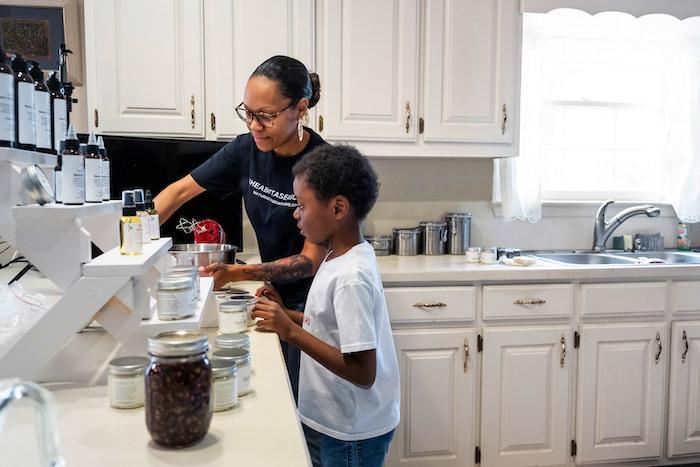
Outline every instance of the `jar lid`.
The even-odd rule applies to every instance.
[[[185,288],[189,288],[193,287],[194,281],[191,276],[187,275],[188,276],[167,276],[162,278],[157,281],[157,285],[159,290],[176,290]]]
[[[165,275],[176,272],[183,272],[198,273],[198,268],[194,266],[186,265],[178,265],[167,268],[165,272]]]
[[[54,192],[51,184],[42,170],[35,164],[30,164],[21,170],[21,178],[24,186],[27,190],[31,199],[38,204],[42,205],[53,201]]]
[[[220,378],[230,376],[235,376],[238,371],[238,366],[235,361],[227,360],[212,360],[211,365],[212,370],[212,374],[214,378]]]
[[[219,303],[219,311],[224,312],[238,312],[246,310],[249,302],[248,300],[232,300],[228,301]]]
[[[239,366],[243,366],[249,364],[251,360],[251,356],[249,351],[244,349],[238,348],[225,348],[223,349],[218,349],[212,353],[212,360],[225,360],[232,361],[236,362]]]
[[[467,212],[463,213],[449,213],[445,214],[445,218],[471,218],[472,216],[472,214]]]
[[[145,357],[135,356],[131,356],[129,357],[121,357],[113,359],[109,363],[110,369],[110,373],[118,375],[132,375],[142,373],[144,372],[147,365],[148,365],[149,359]]]
[[[240,300],[244,300],[248,301],[255,300],[255,297],[249,294],[232,294],[228,297],[230,301]]]
[[[221,334],[215,337],[215,344],[217,348],[242,348],[250,346],[250,338],[247,334],[239,333],[231,333],[227,334]]]
[[[409,233],[420,232],[420,228],[418,227],[402,227],[398,228],[393,228],[392,231],[394,233]]]
[[[148,352],[153,355],[171,357],[196,355],[208,351],[208,340],[206,335],[200,331],[192,330],[178,330],[161,333],[154,337],[148,338]]]

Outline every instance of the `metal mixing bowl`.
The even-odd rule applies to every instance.
[[[177,265],[192,265],[198,267],[202,266],[205,267],[213,263],[219,262],[229,264],[233,264],[235,260],[236,246],[228,244],[215,244],[202,243],[198,244],[178,244],[174,245],[169,252],[175,259]]]

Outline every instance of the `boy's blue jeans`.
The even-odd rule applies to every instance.
[[[306,425],[302,424],[311,460],[314,467],[379,467],[383,466],[388,449],[394,434],[394,430],[378,437],[356,441],[342,441],[316,431]]]

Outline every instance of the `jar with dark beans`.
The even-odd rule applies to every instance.
[[[151,358],[146,371],[145,400],[146,424],[153,441],[161,446],[174,448],[188,446],[202,439],[208,431],[212,415],[212,371],[210,362],[206,354],[208,347],[206,335],[196,331],[173,331],[160,334],[154,338],[149,338],[149,352]]]

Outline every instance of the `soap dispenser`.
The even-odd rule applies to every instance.
[[[32,66],[29,73],[34,81],[35,124],[35,142],[37,151],[45,153],[53,153],[52,145],[51,124],[51,98],[49,90],[44,83],[44,75],[38,62],[33,61],[28,61]]]
[[[0,146],[5,147],[12,147],[15,139],[15,102],[14,75],[11,69],[7,64],[6,55],[3,49],[0,47]]]
[[[15,104],[14,108],[15,116],[15,147],[22,149],[34,151],[36,148],[35,137],[34,82],[28,72],[28,67],[27,63],[20,54],[16,54],[12,60],[12,68],[14,72],[14,78]]]

